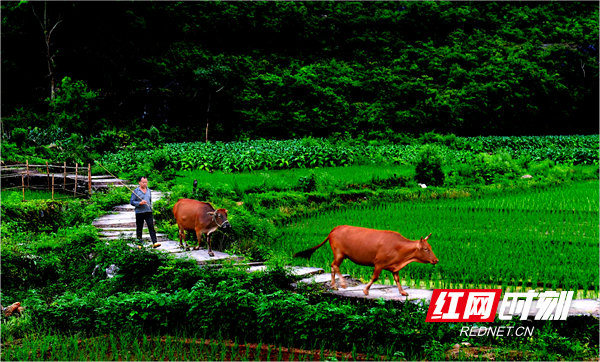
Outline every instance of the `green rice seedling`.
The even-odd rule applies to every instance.
[[[142,350],[143,352],[147,352],[149,354],[146,356],[146,359],[152,359],[153,357],[151,345],[152,345],[152,341],[150,337],[151,336],[142,335]]]
[[[50,336],[46,336],[43,338],[43,342],[41,345],[40,351],[40,355],[41,359],[46,360],[48,357],[49,353],[51,353],[52,343],[52,336],[48,335]]]
[[[60,346],[62,359],[71,360],[75,360],[78,353],[79,348],[77,344],[77,340],[73,341],[73,337],[66,335],[62,337],[65,340],[63,340]]]
[[[209,354],[209,358],[207,359],[214,360],[212,361],[216,360],[216,356],[218,352],[219,345],[217,341],[211,339],[209,342],[209,347],[210,349]]]
[[[119,357],[119,354],[117,346],[117,342],[115,337],[114,334],[111,333],[109,336],[110,345],[111,349],[111,359],[115,361],[117,361]]]
[[[157,344],[157,348],[159,348],[159,353],[155,354],[158,356],[159,360],[165,360],[165,359],[168,355],[170,347],[171,346],[167,345],[169,337],[167,335],[165,338],[165,343],[162,343],[162,336],[158,335],[156,344]]]
[[[176,344],[173,343],[173,337],[171,336],[166,336],[165,341],[165,355],[170,361],[175,360],[175,354]]]
[[[320,356],[319,360],[323,361],[324,359],[324,351],[325,353],[323,343],[321,343],[321,348],[319,350]]]
[[[85,346],[86,352],[91,360],[95,359],[100,360],[106,360],[106,356],[107,344],[106,338],[98,338],[94,343],[89,339],[85,339]]]
[[[61,352],[60,348],[61,344],[60,337],[56,335],[46,337],[49,339],[49,343],[50,345],[48,354],[50,355],[50,360],[54,360],[57,359]]]
[[[240,360],[245,361],[249,361],[250,359],[250,346],[248,342],[245,342],[245,352],[240,358]]]
[[[292,347],[293,345],[293,343],[288,343],[288,350],[290,351],[289,358],[290,361],[294,361],[295,351],[296,350]]]
[[[357,354],[357,350],[356,343],[354,343],[352,344],[352,348],[351,355],[353,360],[356,361],[358,356]],[[389,357],[388,358],[389,360]]]
[[[125,334],[121,333],[119,336],[120,347],[121,357],[122,355],[122,360],[126,360],[128,361],[130,360],[129,349],[129,342]]]
[[[227,354],[228,349],[227,346],[227,341],[223,340],[222,341],[220,347],[220,361],[225,361],[225,358]]]
[[[188,360],[201,360],[203,359],[198,352],[198,345],[196,342],[197,340],[198,339],[194,338],[192,343],[189,344]]]
[[[267,346],[266,361],[270,361],[271,351],[271,344],[268,344]]]
[[[236,336],[231,346],[230,351],[230,360],[240,359],[239,358],[239,344]]]
[[[260,356],[262,347],[262,343],[260,342],[259,342],[256,347],[255,353],[255,357],[254,355],[255,360],[260,360]]]

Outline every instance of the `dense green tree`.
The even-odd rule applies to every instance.
[[[386,138],[398,133],[449,132],[465,135],[488,134],[598,133],[598,70],[599,4],[592,2],[284,2],[56,2],[2,2],[2,109],[4,129],[33,125],[54,112],[51,104],[43,101],[51,94],[46,41],[38,19],[44,6],[50,15],[49,27],[62,20],[52,33],[53,69],[58,85],[66,76],[98,93],[91,101],[95,108],[86,125],[92,130],[156,126],[172,140],[206,140],[209,122],[208,140],[344,135]]]

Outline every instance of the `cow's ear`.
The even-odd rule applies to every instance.
[[[431,232],[428,236],[423,239],[425,241],[427,241],[431,235],[432,234]]]
[[[417,250],[421,250],[423,245],[422,244],[423,240],[422,236],[421,239],[417,241]]]
[[[225,213],[228,213],[228,211],[229,210],[225,209]]]

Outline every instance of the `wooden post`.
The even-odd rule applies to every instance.
[[[48,163],[46,160],[47,172],[47,176],[48,188],[50,188],[50,184],[49,169]]]
[[[25,189],[24,180],[24,176],[22,173],[22,189],[23,197],[22,202],[26,201],[25,200]]]
[[[66,162],[64,162],[64,166],[63,167],[64,171],[63,178],[63,191],[66,191]]]
[[[76,163],[76,171],[75,176],[74,193],[74,198],[76,195],[77,182],[78,172],[78,163]]]
[[[53,172],[52,179],[52,200],[54,200],[54,178],[55,176]]]
[[[90,197],[92,192],[91,187],[91,167],[89,163],[88,164],[88,194]]]
[[[29,188],[30,181],[29,178],[29,169],[28,160],[26,160],[26,164],[27,180],[27,187]]]

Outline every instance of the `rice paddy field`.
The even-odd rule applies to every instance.
[[[400,271],[404,285],[423,288],[483,288],[500,287],[505,291],[531,289],[578,290],[578,298],[598,298],[599,262],[599,181],[590,181],[557,188],[479,198],[451,199],[365,206],[324,212],[312,217],[295,220],[284,226],[282,236],[274,248],[290,255],[321,243],[336,225],[349,225],[396,231],[413,241],[432,232],[429,240],[434,253],[441,261],[436,265],[412,263]],[[320,267],[329,273],[333,255],[328,244],[317,250],[310,260],[296,258],[292,260],[297,265]],[[359,266],[346,259],[341,266],[342,272],[367,281],[371,276],[374,268]],[[378,282],[390,284],[391,273],[383,272]]]

